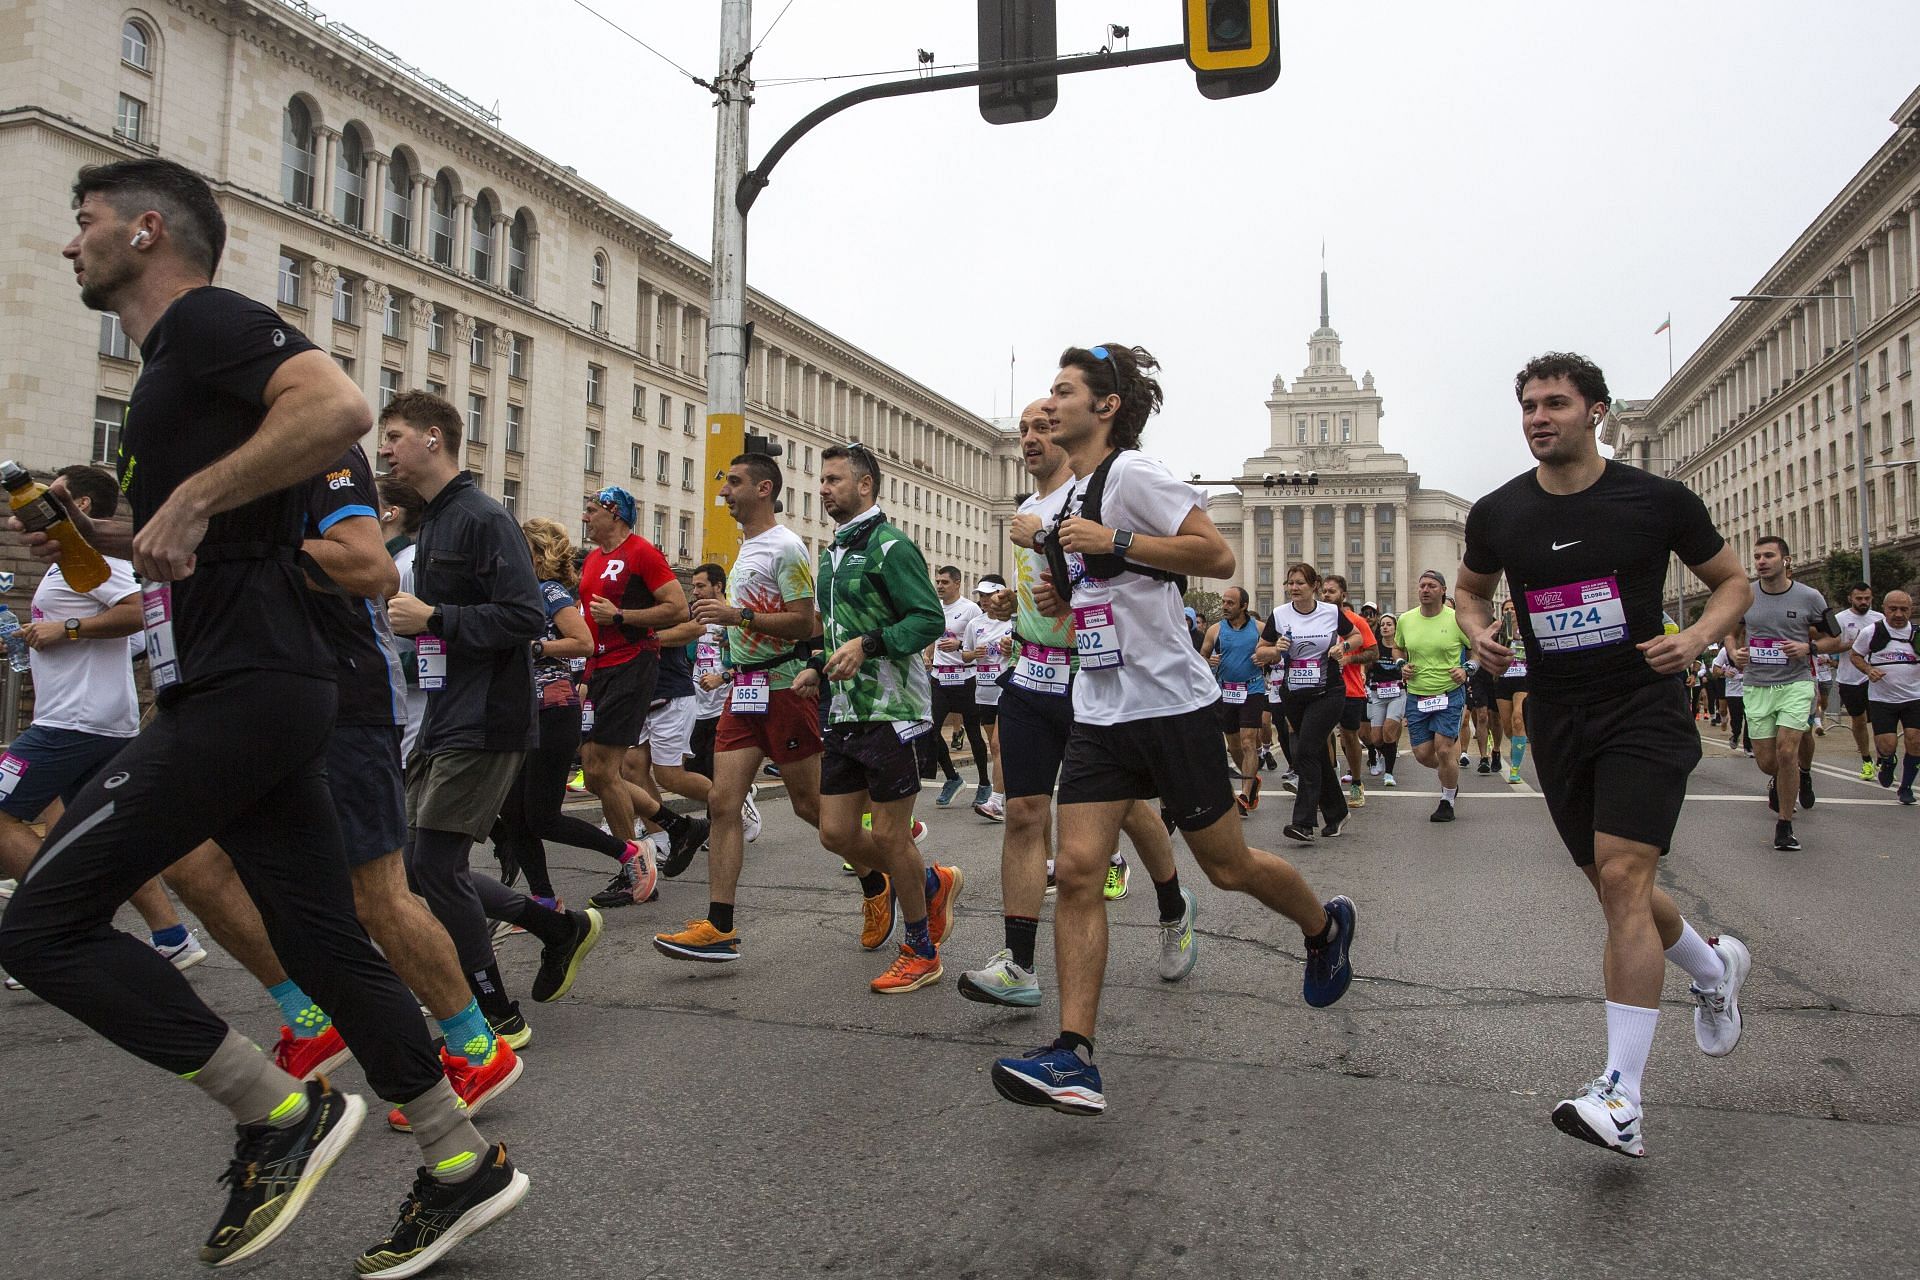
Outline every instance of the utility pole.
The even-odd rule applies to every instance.
[[[714,81],[716,116],[716,149],[706,383],[708,405],[705,462],[707,481],[699,487],[709,501],[702,520],[701,558],[730,568],[741,542],[740,532],[718,497],[717,480],[745,446],[745,389],[748,343],[745,315],[747,237],[746,216],[734,198],[747,169],[748,117],[753,85],[750,74],[751,0],[722,0],[719,63]]]

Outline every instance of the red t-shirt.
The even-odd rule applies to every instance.
[[[653,544],[636,534],[631,534],[610,552],[595,548],[588,554],[582,570],[579,591],[579,607],[592,635],[594,649],[588,664],[589,671],[624,664],[641,652],[659,650],[657,635],[652,629],[623,624],[602,627],[594,618],[590,605],[595,597],[603,597],[617,608],[639,610],[657,603],[654,592],[675,579],[662,554]]]
[[[1367,696],[1365,679],[1366,663],[1348,663],[1343,666],[1343,677],[1345,684],[1345,695],[1350,698],[1363,698]],[[1343,612],[1352,624],[1357,649],[1372,648],[1376,643],[1376,637],[1372,628],[1361,615],[1343,606]]]

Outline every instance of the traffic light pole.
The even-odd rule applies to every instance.
[[[716,164],[706,378],[708,407],[704,459],[707,481],[700,487],[706,506],[701,523],[701,558],[730,568],[741,542],[740,529],[726,512],[717,481],[745,447],[745,385],[748,354],[745,321],[746,261],[746,212],[732,199],[747,166],[748,114],[753,87],[750,73],[751,0],[723,0],[719,64],[713,85],[716,101]]]

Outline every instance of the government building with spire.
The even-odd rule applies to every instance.
[[[1284,598],[1285,567],[1301,560],[1348,579],[1353,606],[1372,601],[1384,611],[1398,612],[1418,602],[1412,585],[1423,569],[1437,568],[1451,580],[1460,561],[1469,502],[1449,492],[1424,488],[1404,455],[1389,450],[1382,441],[1383,401],[1370,370],[1356,382],[1343,363],[1340,336],[1330,325],[1327,273],[1321,272],[1320,326],[1308,338],[1308,363],[1289,389],[1283,376],[1275,376],[1266,404],[1269,442],[1264,451],[1246,461],[1231,493],[1214,493],[1208,511],[1238,557],[1236,579],[1195,584],[1210,590],[1243,585],[1263,616]],[[1317,478],[1318,484],[1294,484],[1295,475]]]

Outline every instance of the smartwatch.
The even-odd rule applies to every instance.
[[[739,625],[744,629],[751,628],[755,616],[753,608],[747,607],[743,607],[739,610],[740,616],[740,621]]]
[[[428,632],[436,636],[440,635],[443,619],[443,613],[441,608],[437,606],[431,610],[427,620],[426,627]]]
[[[884,656],[885,652],[884,640],[881,631],[875,630],[862,634],[861,639],[863,653],[868,657]]]
[[[1113,534],[1113,543],[1114,553],[1125,557],[1130,550],[1135,536],[1132,530],[1116,529]]]
[[[540,659],[544,657],[545,649],[544,639],[537,639],[532,642],[532,656],[536,659]]]

